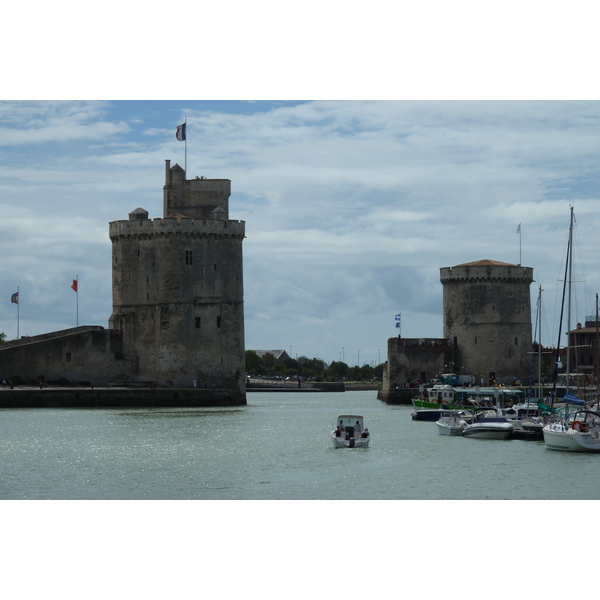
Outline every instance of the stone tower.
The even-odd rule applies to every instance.
[[[444,337],[449,339],[460,357],[461,373],[472,374],[487,385],[496,381],[500,383],[512,383],[515,377],[523,383],[528,381],[530,368],[532,336],[530,293],[530,285],[533,281],[533,268],[487,260],[473,262],[440,269],[440,278],[443,289]]]
[[[122,333],[125,370],[133,381],[154,381],[161,385],[190,388],[195,380],[198,388],[226,392],[235,400],[245,403],[242,243],[245,236],[245,222],[229,220],[228,205],[231,181],[221,179],[185,179],[185,171],[178,165],[171,167],[167,159],[164,192],[164,217],[150,220],[146,210],[139,208],[129,214],[129,219],[109,223],[112,248],[113,309],[108,326]]]

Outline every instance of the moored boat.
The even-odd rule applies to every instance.
[[[600,413],[594,411],[584,410],[578,410],[568,416],[567,419],[551,422],[544,426],[543,431],[544,441],[548,449],[561,451],[582,452],[600,452]]]
[[[450,436],[461,435],[468,424],[463,416],[453,411],[448,411],[442,413],[439,419],[436,423],[438,427],[438,433],[442,435],[446,435]]]
[[[334,448],[365,448],[369,447],[370,435],[368,428],[364,427],[364,421],[363,416],[359,415],[346,414],[338,415],[336,427],[331,432],[331,436]]]
[[[505,417],[483,417],[468,425],[463,432],[463,436],[468,437],[491,439],[508,439],[512,434],[514,427]]]

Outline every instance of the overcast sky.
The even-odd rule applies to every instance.
[[[595,294],[600,287],[597,232],[600,228],[600,102],[586,101],[170,101],[0,101],[0,299],[0,328],[10,340],[17,335],[17,308],[10,295],[20,289],[20,335],[35,335],[76,325],[76,296],[70,287],[73,278],[79,277],[79,323],[106,325],[111,312],[111,251],[107,222],[123,219],[136,207],[146,208],[152,218],[161,216],[165,158],[184,166],[184,143],[176,141],[174,128],[188,118],[187,175],[231,179],[230,218],[246,221],[244,252],[246,348],[251,349],[283,349],[295,355],[373,364],[385,360],[387,339],[398,334],[394,315],[402,313],[401,334],[405,337],[439,337],[443,335],[440,268],[483,259],[533,266],[535,282],[531,287],[533,311],[540,283],[544,289],[543,343],[557,343],[556,306],[560,293],[571,203],[575,208],[579,260],[584,266],[574,321],[595,312]]]

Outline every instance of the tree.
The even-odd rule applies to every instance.
[[[327,370],[328,376],[333,379],[339,379],[347,377],[348,370],[348,366],[346,363],[339,361],[333,361],[329,366]]]
[[[4,332],[0,332],[0,343],[4,343],[6,338],[6,334]]]
[[[254,350],[245,350],[245,368],[247,374],[258,374],[262,368],[264,369],[263,361]]]

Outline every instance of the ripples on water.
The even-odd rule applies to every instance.
[[[516,440],[498,441],[439,436],[435,424],[411,421],[411,406],[387,406],[376,399],[375,392],[349,392],[345,393],[248,393],[248,406],[223,409],[74,410],[66,409],[3,410],[0,421],[0,454],[2,461],[0,498],[5,499],[362,499],[462,500],[473,499],[598,499],[600,495],[600,455],[548,451],[542,442]],[[370,449],[332,449],[328,435],[338,413],[360,412],[373,435]]]

